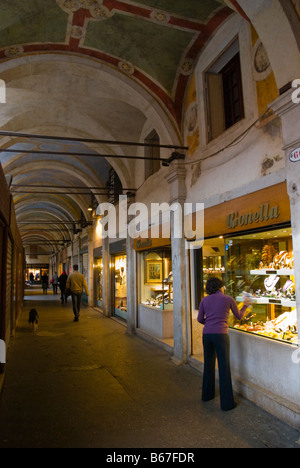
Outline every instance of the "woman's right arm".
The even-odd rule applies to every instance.
[[[238,320],[242,320],[249,306],[250,304],[251,306],[251,300],[250,298],[246,296],[244,299],[244,303],[242,308],[240,311],[234,299],[232,297],[231,309],[233,313]]]

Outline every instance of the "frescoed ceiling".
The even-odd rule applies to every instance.
[[[161,100],[179,121],[181,112],[180,103],[189,77],[201,49],[209,38],[219,26],[233,11],[223,0],[49,0],[0,0],[0,61],[26,54],[57,52],[86,55],[118,69],[148,89]]]

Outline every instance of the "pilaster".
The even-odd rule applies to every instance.
[[[187,333],[188,314],[187,301],[187,286],[186,282],[187,272],[187,254],[184,234],[180,238],[176,238],[175,233],[177,231],[175,223],[178,222],[178,217],[175,217],[173,211],[171,211],[171,234],[172,256],[173,282],[173,299],[174,321],[174,361],[180,363],[186,362],[188,355],[187,342],[188,344]],[[170,204],[178,203],[182,209],[182,214],[184,211],[184,205],[186,198],[186,169],[182,161],[175,160],[171,163],[169,173],[166,177],[166,179],[170,186]],[[182,233],[184,232],[182,227]]]
[[[282,125],[283,138],[286,161],[286,175],[288,194],[290,199],[291,213],[291,218],[293,241],[295,272],[296,293],[298,317],[298,324],[300,324],[300,162],[293,162],[289,159],[291,154],[296,148],[300,148],[300,104],[296,104],[293,99],[293,95],[294,89],[291,89],[274,101],[270,106],[281,119]]]
[[[126,245],[127,265],[127,333],[134,334],[136,330],[137,314],[137,280],[136,257],[136,253],[134,247],[134,240],[131,236],[127,235]],[[136,198],[132,197],[128,200],[128,209],[130,204],[134,203],[135,199]],[[131,221],[128,219],[128,223]]]
[[[112,317],[111,291],[111,277],[110,256],[110,252],[109,239],[107,235],[102,241],[102,249],[103,271],[103,312],[106,317]]]
[[[89,260],[88,271],[88,280],[89,294],[88,303],[90,307],[94,307],[94,270],[93,272],[94,256],[93,252],[94,246],[94,227],[89,225],[88,230],[88,256]]]

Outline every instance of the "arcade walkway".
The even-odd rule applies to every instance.
[[[281,447],[298,448],[299,434],[245,400],[237,397],[238,407],[230,413],[221,413],[218,400],[203,405],[200,399],[201,376],[188,366],[176,366],[169,355],[157,347],[134,336],[127,335],[125,327],[116,321],[105,318],[95,310],[83,307],[80,323],[73,323],[71,304],[61,306],[58,296],[49,295],[36,295],[26,296],[25,307],[12,342],[4,386],[0,402],[0,448],[102,447],[107,448],[162,448]],[[35,306],[40,314],[40,329],[35,336],[27,324],[28,310]]]

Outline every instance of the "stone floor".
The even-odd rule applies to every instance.
[[[83,307],[79,323],[74,323],[71,304],[61,305],[58,297],[51,294],[43,297],[38,290],[26,296],[25,307],[19,320],[16,332],[11,342],[3,390],[0,401],[0,448],[158,448],[162,449],[187,448],[299,448],[299,433],[244,399],[237,397],[237,409],[227,413],[220,412],[218,398],[206,404],[201,402],[201,375],[187,365],[178,366],[172,361],[171,356],[160,348],[138,337],[128,335],[124,326],[116,321],[104,317],[94,309]],[[40,315],[39,331],[34,335],[27,322],[28,312],[31,307],[36,307]]]

